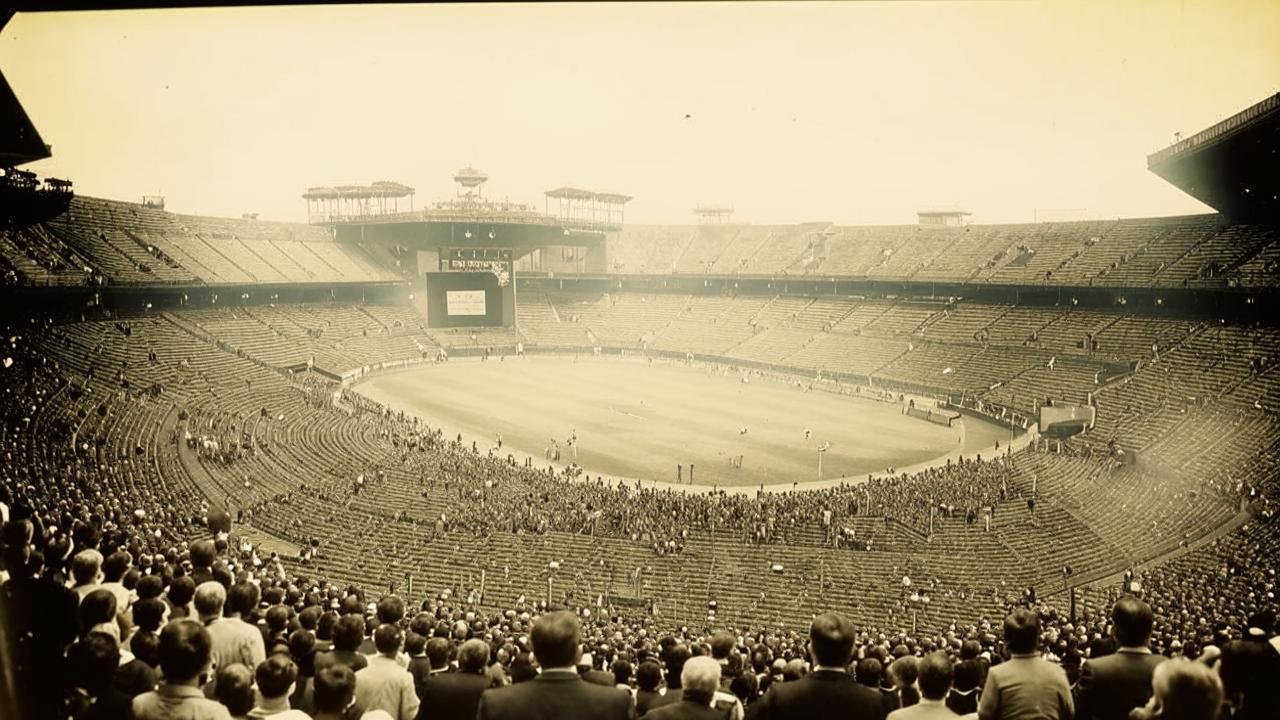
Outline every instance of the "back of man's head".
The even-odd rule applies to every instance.
[[[976,689],[981,681],[982,667],[976,658],[962,661],[954,666],[953,684],[956,690],[967,691]]]
[[[940,700],[944,699],[952,685],[954,674],[954,667],[944,652],[935,652],[925,657],[919,662],[917,675],[920,692],[924,698],[932,700]]]
[[[1152,682],[1154,703],[1161,708],[1161,720],[1215,720],[1221,711],[1223,699],[1223,685],[1217,674],[1206,665],[1183,658],[1173,658],[1157,665]]]
[[[382,624],[374,631],[374,644],[377,652],[383,655],[393,657],[400,651],[403,646],[404,635],[398,626],[390,624]]]
[[[448,665],[451,647],[450,643],[447,639],[439,637],[433,637],[427,641],[425,651],[432,669],[439,669],[444,668]]]
[[[876,657],[866,657],[858,662],[855,669],[857,682],[865,686],[874,688],[879,687],[882,674],[882,663]]]
[[[826,613],[815,618],[811,626],[810,635],[810,651],[815,663],[826,667],[839,668],[847,666],[851,658],[855,632],[853,626],[842,616],[836,613]]]
[[[215,618],[221,616],[227,599],[227,593],[222,584],[215,581],[205,581],[195,588],[194,607],[198,615],[204,618]]]
[[[1147,603],[1131,595],[1126,595],[1115,603],[1112,614],[1113,624],[1113,632],[1117,641],[1121,647],[1145,647],[1150,639],[1154,621],[1152,609]]]
[[[544,668],[562,668],[576,665],[579,655],[579,646],[580,624],[578,618],[571,611],[557,611],[544,614],[536,620],[530,634],[534,654],[540,666]]]
[[[396,596],[392,595],[388,595],[380,600],[377,604],[375,609],[377,618],[380,623],[387,624],[393,624],[398,623],[405,615],[405,606],[403,600]]]
[[[728,658],[736,643],[734,636],[726,631],[722,630],[714,633],[709,640],[709,644],[711,648],[711,657],[717,660],[724,660]]]
[[[261,595],[260,590],[256,584],[248,581],[234,583],[227,592],[226,611],[230,613],[247,617],[257,608]]]
[[[258,690],[265,699],[276,699],[288,695],[292,690],[298,674],[297,667],[288,655],[278,653],[270,656],[258,665],[254,674]]]
[[[314,682],[314,697],[317,713],[342,713],[351,705],[354,695],[356,681],[354,672],[346,666],[340,664],[325,668],[317,673]]]
[[[1038,646],[1040,627],[1039,616],[1034,612],[1025,608],[1018,608],[1008,615],[1004,622],[1004,641],[1010,652],[1014,654],[1026,654],[1033,653]]]
[[[652,660],[646,660],[640,664],[636,671],[636,683],[639,690],[650,691],[655,691],[661,683],[661,668],[659,664]]]
[[[685,662],[681,674],[681,682],[686,694],[691,691],[711,695],[719,688],[720,676],[720,665],[714,658],[705,655],[692,658]]]
[[[161,631],[159,649],[159,663],[166,679],[171,683],[187,683],[197,678],[208,667],[211,657],[211,639],[207,630],[198,622],[186,618],[169,622]]]
[[[340,617],[334,628],[332,642],[334,650],[343,651],[355,651],[363,641],[365,625],[363,618],[359,615],[350,614]]]
[[[978,658],[982,651],[982,645],[976,640],[969,639],[963,642],[961,646],[960,655],[960,660],[970,660]]]
[[[915,685],[918,677],[919,659],[912,655],[908,655],[897,658],[890,666],[889,672],[893,679],[895,687],[901,688]]]
[[[234,717],[246,716],[255,706],[254,683],[254,673],[246,666],[240,663],[233,663],[217,669],[215,686],[215,699],[225,706]]]
[[[490,647],[483,639],[473,638],[463,643],[458,650],[458,668],[460,672],[478,674],[483,673],[488,664],[490,653]]]
[[[81,585],[92,583],[98,581],[103,562],[103,555],[95,549],[86,549],[77,553],[72,560],[72,575],[76,584]]]
[[[67,654],[67,666],[71,674],[72,683],[77,687],[82,688],[92,695],[96,696],[111,686],[116,670],[119,664],[120,652],[114,637],[106,633],[98,632],[91,632],[70,648]]]
[[[209,568],[212,564],[216,554],[216,548],[215,543],[211,540],[201,540],[192,544],[190,551],[190,560],[193,567],[198,568]]]
[[[118,550],[110,555],[104,560],[102,568],[105,582],[119,582],[124,574],[132,564],[133,560],[132,556],[129,552],[122,550]]]
[[[692,657],[692,653],[689,647],[682,642],[671,647],[667,653],[667,684],[669,688],[677,688],[681,687],[681,674],[685,663]]]

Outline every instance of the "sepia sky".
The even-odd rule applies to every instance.
[[[1110,1],[1102,2],[1014,2],[485,5],[266,8],[18,14],[0,34],[0,66],[55,156],[29,169],[73,180],[81,194],[136,201],[144,194],[164,194],[173,211],[305,221],[301,192],[308,186],[398,180],[418,188],[417,205],[453,195],[451,172],[469,163],[489,173],[488,195],[542,205],[542,191],[564,184],[633,195],[628,222],[689,223],[696,204],[725,203],[747,222],[911,223],[923,206],[970,209],[976,222],[1181,214],[1208,210],[1145,169],[1145,155],[1171,143],[1175,130],[1189,135],[1280,90],[1280,3],[1273,0]]]

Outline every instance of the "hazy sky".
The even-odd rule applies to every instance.
[[[1280,2],[1268,0],[1112,1],[1100,2],[568,5],[274,8],[19,14],[0,35],[0,66],[55,155],[30,169],[74,180],[79,193],[135,201],[143,194],[163,193],[174,211],[305,220],[304,188],[395,179],[418,188],[417,204],[453,195],[451,172],[470,163],[490,174],[489,196],[542,204],[542,191],[562,184],[630,194],[629,222],[689,222],[694,204],[728,203],[748,222],[910,223],[920,207],[957,206],[972,210],[976,222],[1032,221],[1065,209],[1070,216],[1109,217],[1204,212],[1204,207],[1146,170],[1145,155],[1170,143],[1175,130],[1189,135],[1280,90]]]

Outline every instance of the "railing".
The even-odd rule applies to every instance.
[[[1280,92],[1249,108],[1183,140],[1148,157],[1148,168],[1161,163],[1170,158],[1223,135],[1251,121],[1280,107]]]

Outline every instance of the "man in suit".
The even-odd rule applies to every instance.
[[[934,652],[918,662],[917,675],[920,697],[916,704],[896,710],[888,715],[889,720],[956,720],[959,716],[947,707],[945,700],[953,682],[954,672],[952,663],[943,652]]]
[[[980,720],[1074,720],[1074,703],[1065,672],[1062,668],[1047,661],[1037,652],[1040,633],[1039,615],[1025,608],[1018,608],[1004,620],[1004,642],[1011,656],[1009,660],[990,669],[979,703],[978,714]]]
[[[848,673],[855,637],[854,629],[847,619],[835,613],[827,613],[814,619],[810,632],[810,653],[814,662],[814,670],[800,680],[772,684],[768,692],[758,701],[757,720],[810,719],[817,720],[881,720],[885,715],[878,692],[856,682]]]
[[[585,682],[577,673],[576,664],[580,656],[579,641],[581,627],[577,617],[570,611],[557,611],[542,615],[533,625],[530,634],[533,653],[542,670],[535,680],[487,690],[482,694],[476,720],[558,720],[565,717],[580,720],[629,720],[634,717],[632,698],[627,691]]]
[[[414,689],[412,674],[400,666],[397,658],[404,645],[404,634],[397,625],[384,624],[378,627],[374,634],[374,639],[377,655],[371,656],[366,667],[356,671],[355,699],[365,711],[383,710],[394,720],[413,720],[418,712],[420,703]]]
[[[721,677],[721,665],[717,660],[707,656],[700,656],[690,659],[684,666],[682,672],[682,693],[679,702],[670,704],[649,711],[645,717],[655,720],[724,720],[724,712],[711,705],[712,699],[719,686]]]
[[[422,685],[421,704],[417,720],[475,720],[481,696],[490,685],[489,678],[485,672],[491,650],[484,640],[472,639],[465,642],[458,650],[458,673],[438,673],[430,676]]]
[[[1083,720],[1126,720],[1131,710],[1145,705],[1152,694],[1152,680],[1156,667],[1166,659],[1162,656],[1153,654],[1148,646],[1153,626],[1153,612],[1147,603],[1133,596],[1124,596],[1115,603],[1112,615],[1113,626],[1112,633],[1120,647],[1114,654],[1085,661],[1076,696],[1077,716]]]

